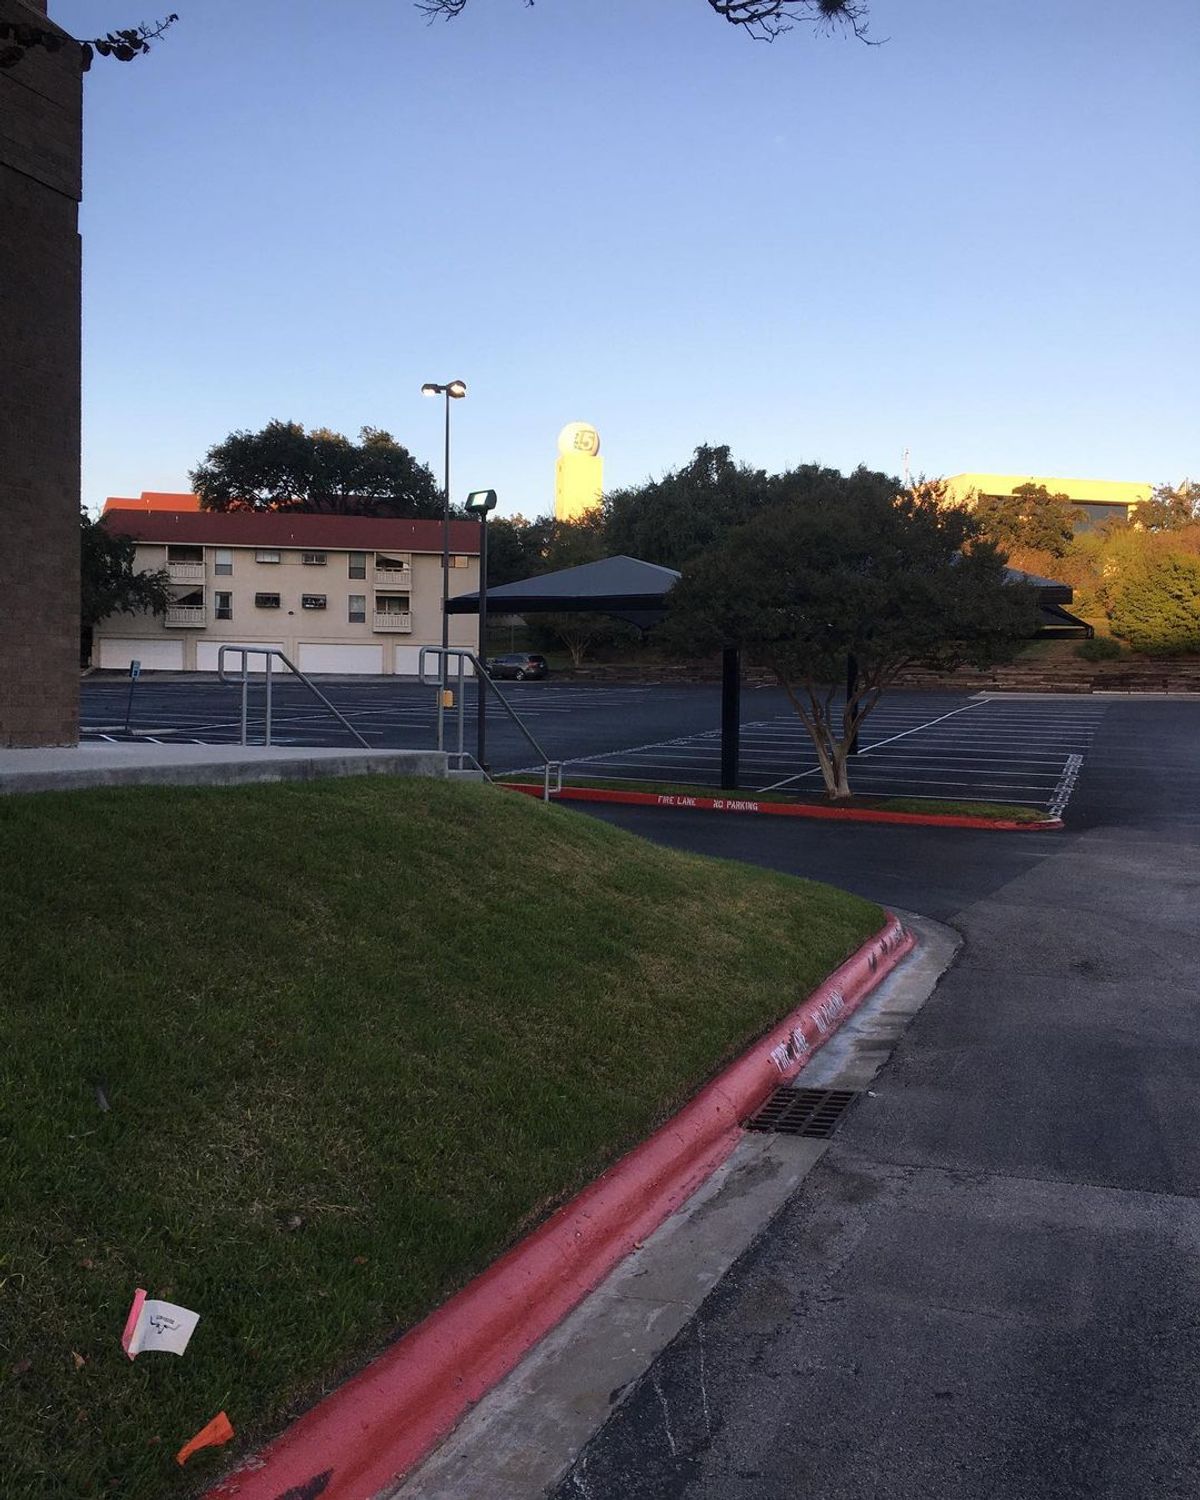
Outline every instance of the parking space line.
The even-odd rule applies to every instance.
[[[972,702],[933,719],[865,747],[860,752],[860,756],[870,753],[877,749],[961,714],[979,706]],[[779,789],[791,782],[799,780],[811,775],[820,768],[819,764],[813,769],[782,780],[762,789],[766,791]]]

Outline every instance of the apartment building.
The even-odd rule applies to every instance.
[[[93,634],[92,665],[125,670],[134,659],[146,670],[215,671],[222,644],[280,648],[305,673],[416,674],[421,646],[441,644],[442,522],[434,520],[404,520],[289,513],[217,512],[132,507],[106,504],[102,522],[112,530],[136,541],[136,569],[167,571],[174,599],[165,617],[117,614],[102,621]],[[473,521],[450,522],[450,595],[474,592],[479,586],[478,527]],[[450,644],[474,647],[478,639],[475,616],[450,616]]]

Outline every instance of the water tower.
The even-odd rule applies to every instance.
[[[596,428],[585,422],[573,422],[566,425],[558,434],[555,488],[555,519],[571,521],[578,520],[601,505],[603,491],[603,460],[600,456],[600,440]]]

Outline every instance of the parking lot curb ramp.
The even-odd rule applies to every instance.
[[[772,802],[748,796],[715,796],[626,791],[620,789],[565,786],[550,796],[552,801],[573,801],[829,820],[1014,831],[1057,831],[1064,827],[1061,818],[1053,817],[1031,821],[986,818],[967,815],[928,813],[911,813],[859,807],[845,808],[816,804]],[[542,798],[541,784],[499,781],[504,788]]]
[[[792,1078],[916,944],[913,934],[890,912],[883,927],[787,1016],[709,1083],[673,1117],[363,1370],[207,1492],[208,1500],[369,1500],[409,1472],[520,1359],[600,1282],[610,1270],[679,1207],[730,1154],[740,1136],[740,1125],[780,1083]]]

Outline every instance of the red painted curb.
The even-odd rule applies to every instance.
[[[329,1396],[208,1492],[208,1500],[367,1500],[411,1469],[529,1350],[600,1282],[610,1269],[670,1215],[727,1156],[739,1138],[739,1125],[783,1079],[791,1078],[915,944],[912,934],[890,913],[884,926],[782,1021],[707,1085],[677,1114],[360,1373]]]
[[[1050,818],[1033,822],[982,818],[965,815],[908,813],[858,808],[841,808],[810,804],[778,803],[747,798],[732,798],[679,794],[661,794],[603,788],[565,787],[551,795],[551,799],[596,802],[817,819],[985,829],[1004,831],[1050,831],[1063,829],[1062,819]],[[532,783],[498,782],[503,788],[542,798],[543,787]]]

